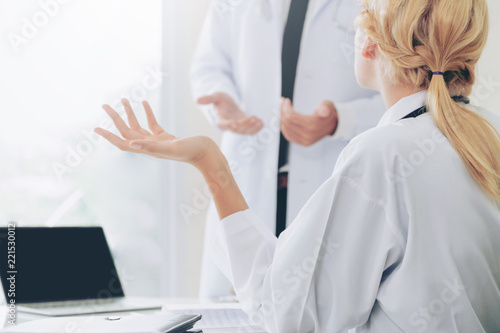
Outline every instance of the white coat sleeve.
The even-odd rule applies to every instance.
[[[383,99],[380,94],[376,94],[370,97],[363,98],[348,102],[335,104],[338,115],[338,123],[337,128],[333,136],[330,136],[329,139],[336,140],[348,141],[367,130],[376,126],[386,110]]]
[[[231,34],[235,32],[231,25],[233,11],[222,11],[217,5],[216,0],[211,5],[204,23],[193,58],[190,71],[192,93],[195,100],[203,96],[212,94],[216,92],[223,92],[231,96],[236,103],[239,105],[240,99],[237,87],[234,78],[232,56],[231,50],[232,46]],[[213,106],[200,106],[200,108],[211,123],[215,124]]]
[[[252,210],[248,210],[234,214],[222,220],[219,226],[219,243],[216,247],[225,251],[214,253],[214,260],[226,275],[231,279],[244,310],[249,314],[253,324],[259,324],[271,332],[340,332],[365,324],[376,301],[377,292],[385,271],[400,260],[403,250],[397,228],[390,222],[390,214],[382,199],[372,197],[363,187],[376,185],[379,177],[361,177],[359,182],[335,171],[333,176],[323,184],[307,203],[289,228],[277,239]]]

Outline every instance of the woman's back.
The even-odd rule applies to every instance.
[[[339,176],[351,178],[366,196],[378,201],[385,209],[387,223],[392,224],[394,234],[401,244],[401,251],[389,270],[385,270],[377,297],[377,303],[367,324],[355,332],[392,332],[387,326],[392,324],[394,332],[451,332],[496,332],[500,326],[500,233],[500,205],[487,195],[473,178],[450,143],[437,127],[429,114],[405,120],[397,120],[414,108],[404,110],[403,105],[397,105],[385,115],[387,123],[359,137],[347,148],[345,166],[341,167]],[[495,127],[500,130],[500,117],[481,110],[474,109]],[[426,93],[420,93],[403,100],[403,104],[424,97]],[[367,174],[378,179],[368,181]]]

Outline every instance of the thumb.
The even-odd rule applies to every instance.
[[[212,104],[216,102],[216,98],[212,95],[206,95],[208,96],[203,96],[197,99],[197,103],[201,105],[205,105]]]
[[[327,118],[331,116],[332,112],[332,110],[328,107],[324,105],[322,105],[315,111],[315,115],[316,115],[321,118]]]

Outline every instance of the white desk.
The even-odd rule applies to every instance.
[[[202,328],[204,333],[236,333],[234,332],[243,333],[266,333],[264,330],[250,327],[246,328]],[[20,312],[16,312],[16,323],[20,324],[21,323],[39,319],[48,318],[45,316],[32,314]],[[97,315],[122,316],[136,314],[151,314],[160,313],[160,310],[144,310],[142,311],[123,312],[105,313],[101,313]],[[193,299],[169,299],[165,300],[165,305],[172,304],[200,304],[199,300]],[[8,327],[9,323],[8,322],[9,318],[7,317],[8,309],[6,306],[0,306],[0,328]],[[196,329],[199,325],[195,325]],[[201,324],[202,320],[198,323]]]

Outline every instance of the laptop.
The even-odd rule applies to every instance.
[[[159,299],[126,297],[102,228],[98,227],[18,227],[10,229],[0,227],[0,276],[7,305],[14,301],[18,311],[51,316],[64,316],[71,315],[161,309],[162,303]]]

